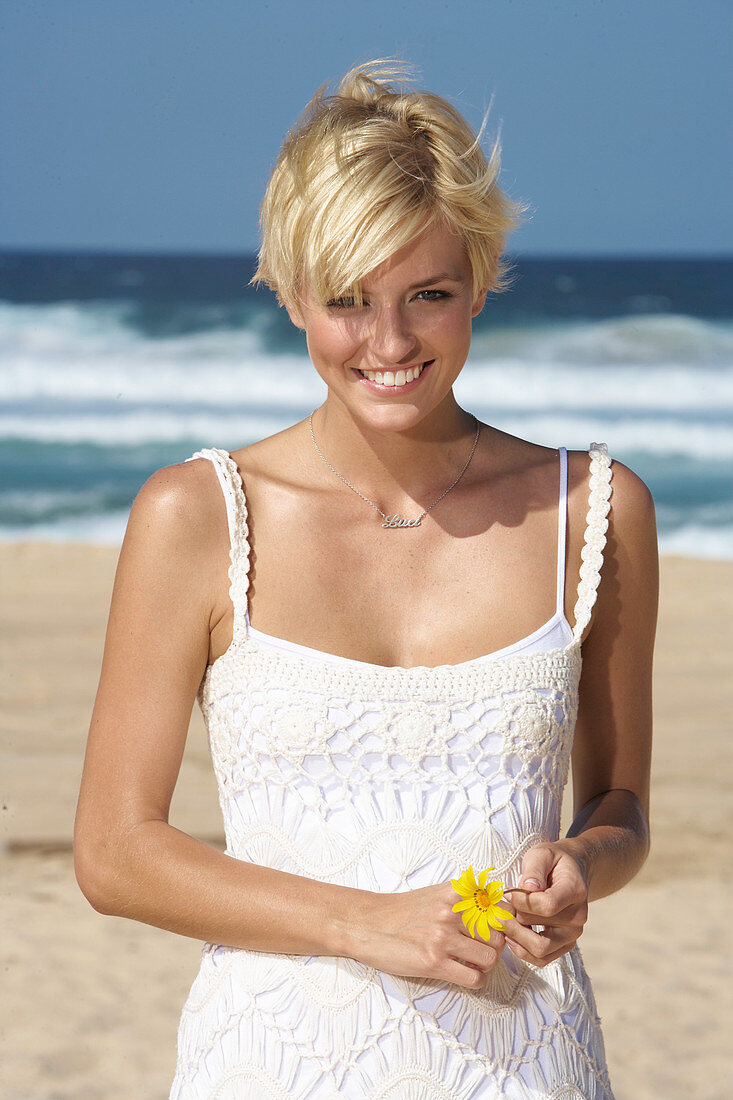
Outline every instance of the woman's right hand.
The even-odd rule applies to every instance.
[[[492,931],[490,941],[484,941],[477,932],[475,940],[467,931],[459,914],[451,909],[461,898],[449,881],[413,890],[388,894],[375,893],[368,895],[369,901],[350,930],[354,938],[354,949],[349,953],[359,961],[383,971],[399,976],[431,978],[451,982],[470,989],[482,989],[488,973],[498,962],[504,947],[505,938],[501,932]]]

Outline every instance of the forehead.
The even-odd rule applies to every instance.
[[[307,306],[325,305],[329,299],[352,293],[369,295],[384,294],[402,294],[421,285],[433,285],[443,280],[450,280],[469,289],[473,287],[473,270],[464,245],[457,233],[439,223],[426,227],[407,243],[361,277],[345,278],[337,283],[326,276],[320,286],[306,276],[297,295],[298,301]]]
[[[441,276],[457,280],[464,280],[471,277],[470,264],[463,245],[457,235],[444,226],[433,226],[426,230],[417,238],[400,249],[366,275],[361,281],[363,290],[378,285],[390,285],[407,281],[418,282],[425,279]]]

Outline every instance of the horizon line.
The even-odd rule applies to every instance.
[[[139,247],[51,245],[16,245],[0,243],[0,255],[46,256],[51,257],[77,256],[149,259],[177,259],[229,260],[254,259],[257,249],[224,250],[196,248],[163,248],[158,250],[151,247]],[[579,261],[589,260],[626,261],[647,261],[651,260],[732,262],[733,250],[717,252],[664,251],[634,252],[599,250],[580,251],[576,250],[558,251],[507,250],[503,255],[509,260],[530,261],[546,260]]]

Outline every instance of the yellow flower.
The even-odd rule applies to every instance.
[[[503,922],[513,919],[513,914],[498,905],[504,894],[504,883],[497,880],[487,882],[489,872],[495,869],[490,867],[479,874],[478,883],[475,878],[473,868],[469,868],[463,871],[458,879],[451,879],[451,885],[463,898],[453,906],[453,912],[461,912],[461,917],[465,926],[475,939],[475,928],[485,940],[489,940],[492,928],[503,932]]]

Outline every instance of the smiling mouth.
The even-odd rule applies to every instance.
[[[405,370],[401,369],[396,371],[356,371],[362,377],[385,388],[400,388],[418,379],[426,367],[430,366],[434,360],[430,360],[416,367]]]

